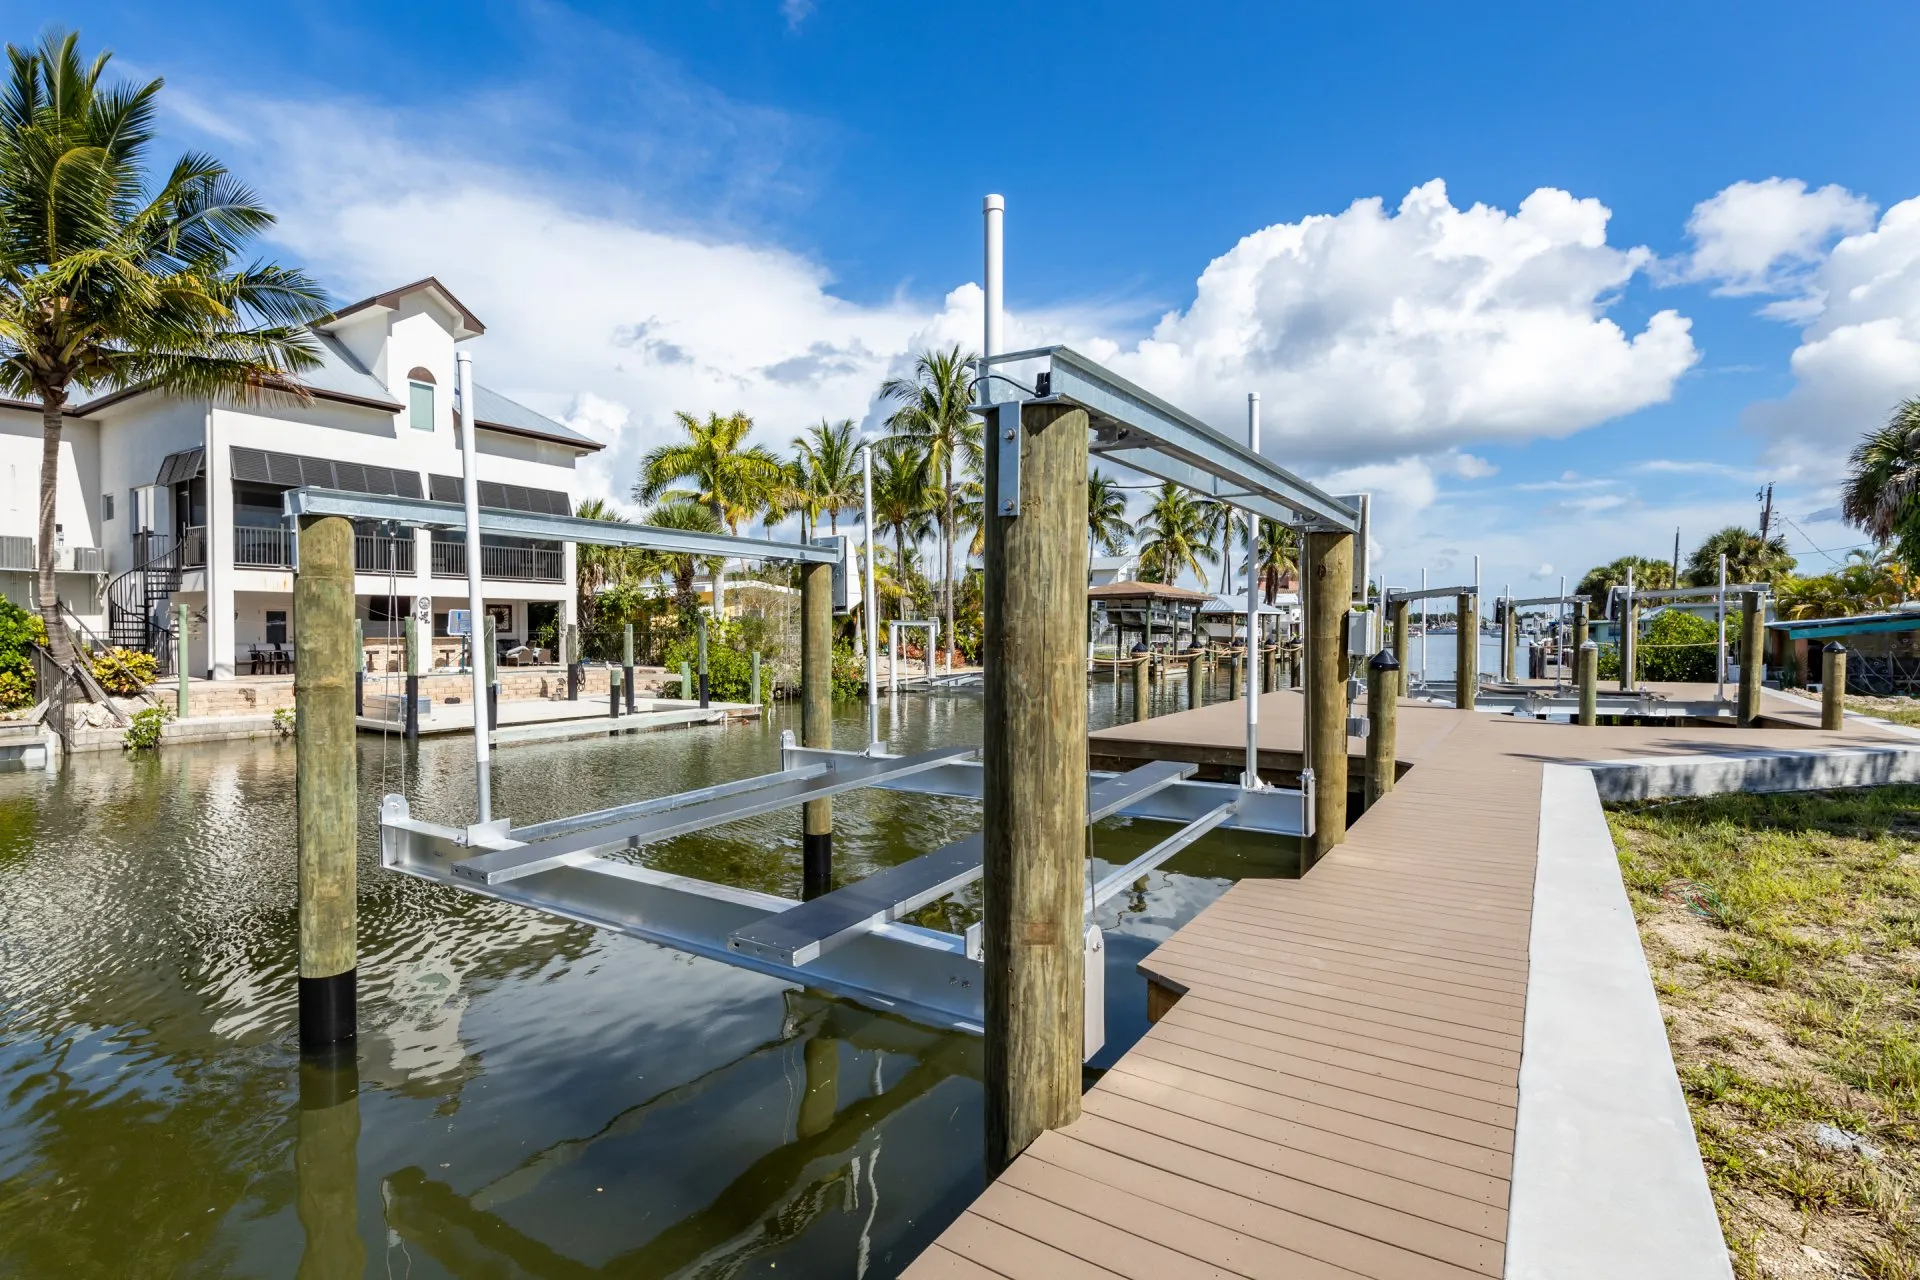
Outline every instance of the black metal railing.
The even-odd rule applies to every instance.
[[[415,571],[415,541],[411,536],[399,537],[385,537],[371,534],[357,533],[355,537],[355,570],[360,573],[412,576]]]
[[[178,567],[182,569],[203,568],[207,565],[208,540],[206,526],[187,526],[182,531],[178,546]]]
[[[482,577],[490,581],[563,582],[564,552],[558,547],[499,545],[482,541]],[[435,538],[432,544],[432,576],[439,578],[463,578],[467,576],[467,557],[465,543]]]
[[[233,563],[236,567],[289,568],[293,567],[294,535],[283,527],[235,525],[234,530],[234,546]]]

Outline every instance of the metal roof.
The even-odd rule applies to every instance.
[[[568,445],[584,451],[597,451],[605,448],[604,444],[559,423],[484,386],[476,384],[474,388],[478,423],[481,428],[534,437]]]
[[[1213,596],[1209,592],[1179,587],[1174,585],[1133,580],[1123,580],[1090,588],[1088,592],[1089,599],[1095,600],[1156,599],[1184,603],[1208,601]]]
[[[1913,631],[1920,630],[1920,607],[1887,612],[1834,618],[1775,621],[1767,624],[1769,630],[1783,631],[1796,639],[1814,639],[1865,633]]]

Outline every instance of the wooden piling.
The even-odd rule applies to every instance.
[[[1576,652],[1576,677],[1579,693],[1578,724],[1591,727],[1597,723],[1597,679],[1598,647],[1591,639],[1582,642]]]
[[[184,720],[190,715],[189,673],[188,662],[190,619],[190,608],[183,603],[175,606],[175,650],[174,657],[177,679],[176,718]],[[358,710],[358,680],[356,676],[356,715]],[[356,637],[358,632],[358,623],[356,623]]]
[[[1844,716],[1843,706],[1846,682],[1847,652],[1841,643],[1834,641],[1825,646],[1822,655],[1822,699],[1821,726],[1823,730],[1838,731],[1842,728]]]
[[[1751,727],[1757,724],[1759,717],[1763,669],[1764,617],[1760,593],[1756,591],[1742,592],[1742,608],[1740,642],[1740,673],[1737,707],[1738,723],[1743,727]]]
[[[1023,409],[1020,436],[1020,515],[995,514],[1000,449],[987,442],[984,608],[986,665],[984,733],[984,923],[986,1164],[994,1177],[1044,1131],[1071,1123],[1080,1114],[1084,1041],[1087,698],[1079,648],[1079,610],[1087,579],[1087,414],[1064,404],[1030,404]]]
[[[1573,628],[1572,647],[1576,652],[1589,641],[1589,602],[1583,598],[1575,601],[1573,605]]]
[[[1399,665],[1398,683],[1400,696],[1406,696],[1410,690],[1410,600],[1396,599],[1391,602],[1388,612],[1392,639],[1391,650]]]
[[[757,706],[761,705],[762,673],[762,654],[756,650],[751,653],[751,670],[750,699],[753,705]]]
[[[1518,679],[1517,660],[1517,616],[1510,597],[1502,600],[1500,606],[1502,617],[1502,678],[1510,683]]]
[[[1365,800],[1368,808],[1393,790],[1395,780],[1397,709],[1401,664],[1391,649],[1375,654],[1368,664],[1368,712],[1369,730],[1366,746]]]
[[[1243,676],[1243,656],[1229,651],[1227,658],[1229,680],[1228,701],[1236,701],[1242,696]]]
[[[1303,869],[1311,866],[1344,840],[1346,831],[1348,775],[1345,626],[1352,592],[1353,534],[1345,532],[1311,532],[1307,534],[1308,574],[1305,661],[1305,681],[1308,723],[1307,762],[1315,775],[1314,834],[1303,842]]]
[[[609,667],[608,691],[609,695],[609,717],[616,719],[621,715],[621,686],[620,669],[616,667]]]
[[[817,1033],[805,1040],[802,1048],[803,1088],[795,1120],[795,1137],[801,1139],[817,1137],[829,1128],[838,1110],[837,1082],[839,1062],[839,1040]]]
[[[1142,654],[1134,665],[1133,678],[1134,704],[1134,722],[1144,722],[1151,717],[1151,654]]]
[[[403,623],[405,674],[403,685],[405,704],[403,711],[403,739],[417,740],[419,735],[418,704],[420,656],[422,647],[418,631],[418,620],[410,614]]]
[[[1187,661],[1188,705],[1190,710],[1200,709],[1204,704],[1203,682],[1203,652],[1197,647],[1189,653]]]
[[[577,701],[583,674],[578,624],[567,624],[564,629],[563,640],[565,651],[563,656],[567,669],[567,696],[569,701]]]
[[[357,827],[356,727],[353,715],[354,530],[349,518],[302,517],[299,530],[300,564],[294,583],[294,616],[298,657],[295,675],[299,1026],[302,1050],[324,1049],[356,1038],[357,935],[355,894]]]
[[[498,672],[498,648],[495,621],[490,613],[483,620],[481,631],[483,641],[481,649],[487,695],[487,705],[475,714],[479,716],[484,711],[484,722],[489,733],[498,728],[499,679]]]
[[[1262,688],[1270,692],[1280,688],[1280,675],[1279,648],[1277,644],[1270,644],[1265,648],[1264,659]]]
[[[829,749],[833,746],[831,721],[833,564],[811,563],[802,567],[801,744],[807,748]],[[832,889],[832,799],[809,801],[803,807],[803,898],[813,899]]]
[[[361,1127],[357,1091],[357,1066],[350,1046],[304,1056],[299,1066],[296,1135],[294,1161],[296,1215],[305,1238],[296,1273],[298,1280],[332,1280],[364,1275],[365,1249],[358,1222],[357,1145]]]
[[[1472,710],[1477,702],[1479,625],[1477,609],[1477,596],[1471,593],[1461,593],[1456,598],[1457,631],[1456,644],[1456,705],[1458,709]]]

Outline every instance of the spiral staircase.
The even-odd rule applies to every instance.
[[[136,536],[133,567],[109,581],[107,592],[108,616],[108,642],[115,646],[152,653],[158,661],[160,674],[171,674],[174,650],[170,603],[181,582],[180,547],[164,534],[147,533]]]

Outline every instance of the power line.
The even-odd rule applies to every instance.
[[[1814,545],[1813,540],[1791,518],[1780,512],[1779,517],[1783,520],[1806,540],[1811,550],[1828,558],[1833,564],[1838,565],[1842,563],[1833,552]],[[1865,549],[1874,545],[1870,542],[1849,547],[1837,548],[1837,551],[1846,552]]]

